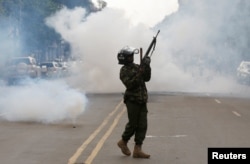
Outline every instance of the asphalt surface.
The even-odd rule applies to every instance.
[[[136,159],[122,155],[116,144],[119,139],[127,121],[126,109],[123,103],[121,94],[96,94],[88,95],[89,102],[86,110],[77,120],[75,125],[69,120],[62,121],[54,124],[44,124],[33,122],[9,122],[0,117],[0,164],[81,164],[85,163],[102,164],[141,164],[139,163],[148,164],[207,164],[207,151],[208,147],[250,147],[250,98],[201,94],[167,93],[163,94],[151,93],[149,97],[148,110],[148,132],[143,146],[143,150],[151,155],[151,159]],[[128,143],[129,147],[132,152],[134,144],[133,139]]]

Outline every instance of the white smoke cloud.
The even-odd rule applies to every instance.
[[[67,41],[72,45],[72,55],[81,58],[81,62],[77,63],[72,76],[66,79],[66,82],[60,81],[41,81],[37,83],[32,82],[27,85],[9,87],[2,85],[0,88],[0,117],[12,121],[33,121],[47,123],[51,123],[66,119],[75,120],[79,115],[83,113],[87,104],[87,99],[85,95],[72,87],[78,88],[87,92],[124,92],[124,87],[119,79],[119,72],[121,65],[118,65],[117,56],[117,52],[123,47],[127,45],[139,48],[142,47],[145,52],[153,36],[159,28],[161,31],[157,40],[156,49],[152,57],[152,78],[148,85],[148,91],[170,91],[203,92],[242,93],[249,96],[250,91],[249,87],[240,85],[235,81],[236,68],[241,59],[239,55],[242,52],[247,39],[242,35],[240,30],[235,29],[245,29],[244,20],[249,19],[243,10],[236,10],[239,1],[229,1],[225,0],[217,1],[206,1],[192,0],[190,3],[191,9],[187,8],[181,8],[177,13],[178,5],[174,4],[169,10],[166,1],[155,1],[151,0],[143,1],[118,1],[109,0],[106,8],[98,12],[87,15],[85,9],[79,7],[71,10],[64,8],[44,21],[50,27],[54,29]],[[233,44],[240,46],[232,48],[227,40],[228,37],[237,38],[233,40]],[[239,19],[238,24],[233,24],[231,21]],[[168,13],[176,12],[171,17],[167,17]],[[139,56],[135,56],[136,62],[138,63]]]
[[[242,86],[237,84],[232,74],[237,74],[231,70],[236,70],[236,66],[240,59],[237,55],[238,51],[227,46],[224,40],[228,36],[223,34],[223,30],[229,33],[235,29],[228,28],[225,30],[221,27],[234,27],[229,24],[226,26],[224,23],[230,23],[230,19],[235,10],[229,12],[225,9],[235,6],[237,2],[231,4],[227,1],[219,2],[216,6],[212,3],[200,2],[193,0],[193,11],[187,11],[183,10],[176,12],[178,6],[164,13],[160,10],[153,8],[158,5],[168,10],[165,1],[158,1],[156,6],[156,1],[142,1],[140,5],[133,1],[125,5],[122,0],[118,5],[116,1],[109,1],[108,7],[99,12],[91,14],[87,16],[83,8],[76,8],[72,10],[65,8],[58,12],[54,15],[46,19],[46,24],[54,29],[66,40],[70,43],[73,49],[73,55],[77,56],[81,56],[82,60],[79,71],[80,73],[69,80],[71,84],[80,87],[86,91],[101,92],[114,92],[125,90],[119,79],[119,70],[121,66],[117,64],[117,52],[123,47],[127,45],[135,47],[142,47],[145,52],[153,36],[159,28],[161,31],[158,38],[155,52],[152,58],[152,78],[148,85],[150,91],[177,91],[200,92],[224,92],[228,93],[242,90]],[[151,22],[150,19],[138,18],[130,15],[136,9],[146,17],[159,14],[155,22]],[[175,11],[175,14],[168,18],[167,14]],[[151,4],[152,10],[148,10],[148,4]],[[134,58],[139,60],[139,56]],[[155,24],[156,26],[152,29]]]
[[[72,121],[72,123],[75,123],[77,117],[84,112],[87,102],[86,96],[82,93],[76,90],[69,87],[65,82],[61,81],[40,81],[35,83],[34,81],[27,81],[24,85],[12,86],[11,87],[3,86],[0,87],[1,92],[0,97],[0,117],[1,117],[9,121],[26,121],[46,123],[53,123],[61,121],[66,119]]]
[[[101,12],[95,13],[87,17],[86,17],[84,8],[76,8],[72,10],[64,8],[53,16],[47,19],[46,22],[49,26],[54,28],[66,40],[72,45],[73,51],[73,55],[77,56],[81,56],[82,60],[80,67],[78,76],[70,79],[76,86],[79,86],[86,91],[94,91],[101,92],[118,91],[121,87],[119,79],[119,71],[120,67],[117,60],[117,53],[119,49],[129,44],[139,47],[143,43],[148,45],[148,38],[152,38],[153,33],[145,26],[139,25],[131,28],[129,20],[124,17],[124,12],[116,9],[106,8]]]
[[[230,45],[230,39],[238,39],[237,35],[233,36],[237,31],[236,27],[241,30],[241,24],[237,24],[237,19],[244,20],[244,17],[238,17],[242,11],[237,8],[239,5],[239,1],[204,1],[192,0],[192,2],[184,2],[185,6],[180,6],[180,11],[167,20],[166,20],[157,26],[163,29],[162,36],[163,40],[162,43],[162,47],[166,47],[164,51],[160,52],[166,52],[170,54],[173,64],[182,71],[182,74],[177,74],[173,77],[164,78],[170,86],[175,80],[177,84],[182,83],[182,87],[171,87],[172,89],[177,90],[204,92],[240,93],[245,87],[238,84],[236,80],[236,69],[242,59],[241,56],[242,49],[237,49],[237,45],[242,44],[236,40],[234,45]],[[169,70],[167,66],[161,68],[168,74],[176,69]],[[238,18],[233,21],[232,18]]]

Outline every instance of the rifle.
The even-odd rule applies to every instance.
[[[142,48],[140,48],[141,60],[141,64],[142,62],[145,58],[149,56],[150,58],[151,57],[155,49],[156,43],[156,39],[158,35],[160,32],[160,31],[159,29],[156,35],[156,36],[153,37],[153,39],[150,44],[143,58],[142,55]],[[152,48],[152,53],[151,50]],[[148,55],[150,54],[150,56]],[[151,55],[150,53],[151,52]]]

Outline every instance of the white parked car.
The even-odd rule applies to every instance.
[[[240,82],[244,84],[246,84],[250,85],[250,61],[242,61],[237,69],[237,77],[239,81]]]
[[[57,78],[61,76],[62,71],[62,67],[60,67],[60,65],[56,62],[45,62],[40,64],[41,69],[41,73],[42,77],[47,78]]]
[[[16,58],[12,58],[8,63],[7,61],[6,66],[5,77],[9,85],[10,84],[14,84],[23,79],[28,78],[36,78],[40,77],[40,68],[37,64],[35,58],[31,57],[14,57]]]

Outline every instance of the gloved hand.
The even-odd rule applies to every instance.
[[[142,62],[147,65],[149,65],[151,62],[151,58],[147,56],[147,57],[144,58]]]

